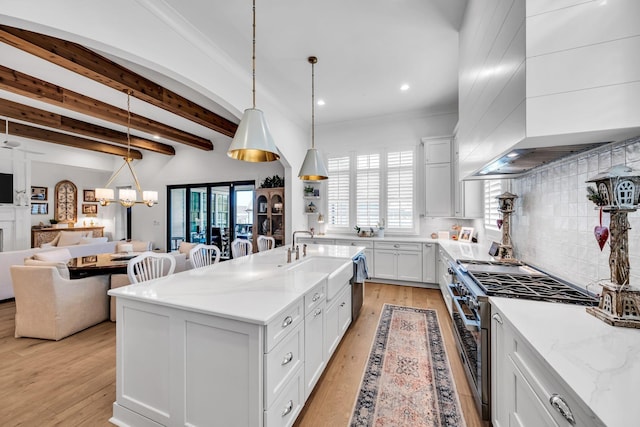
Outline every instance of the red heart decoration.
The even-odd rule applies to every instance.
[[[599,245],[601,250],[602,251],[605,244],[609,236],[609,231],[607,227],[601,226],[595,226],[594,230],[594,234]]]

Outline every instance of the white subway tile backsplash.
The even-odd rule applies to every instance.
[[[513,218],[512,235],[516,256],[553,274],[584,287],[590,283],[609,279],[610,274],[608,262],[609,252],[608,243],[601,252],[594,235],[594,227],[599,224],[599,211],[593,203],[586,198],[587,180],[617,164],[625,164],[640,171],[640,136],[629,140],[555,162],[511,182],[511,192],[518,195],[516,214]],[[640,212],[629,213],[630,228],[629,233],[629,252],[631,268],[631,284],[640,287]],[[609,225],[609,214],[604,212],[602,220],[604,227]]]

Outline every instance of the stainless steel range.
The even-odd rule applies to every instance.
[[[597,305],[598,299],[593,295],[571,284],[549,275],[534,267],[519,262],[480,261],[472,260],[460,260],[450,263],[451,282],[448,287],[453,303],[452,315],[457,346],[470,384],[472,388],[478,409],[485,420],[490,420],[490,326],[491,308],[488,300],[489,296],[530,299],[550,302],[586,305]]]

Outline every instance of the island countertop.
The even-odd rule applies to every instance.
[[[308,245],[306,258],[300,252],[300,259],[296,261],[293,253],[291,263],[287,263],[287,246],[227,261],[203,268],[190,270],[147,282],[113,289],[107,293],[112,296],[183,309],[258,324],[266,324],[278,315],[282,310],[302,296],[327,277],[328,273],[314,272],[291,268],[312,257],[342,258],[346,263],[365,248],[357,246],[318,245]]]

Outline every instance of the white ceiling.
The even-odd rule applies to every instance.
[[[315,98],[326,100],[326,105],[316,107],[316,125],[419,110],[436,110],[457,105],[458,53],[458,30],[468,0],[257,0],[257,54],[256,79],[258,83],[257,106],[260,107],[260,88],[264,87],[300,120],[311,121],[311,67],[307,60],[310,55],[318,56],[318,63],[315,67]],[[250,73],[251,69],[251,2],[247,0],[166,0],[164,1],[204,36]],[[37,59],[3,44],[0,48],[1,64],[42,78],[123,108],[127,104],[124,95]],[[149,106],[132,99],[132,111],[211,139],[212,131]],[[0,91],[1,97],[114,128],[118,127],[57,109],[45,104]],[[189,89],[171,88],[191,99]],[[399,89],[402,84],[409,84],[410,90],[403,92]],[[150,73],[148,78],[158,78]]]

